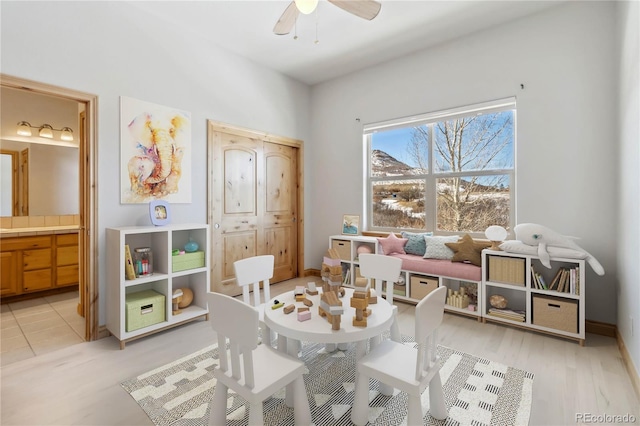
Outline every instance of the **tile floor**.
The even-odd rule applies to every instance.
[[[35,299],[0,305],[0,365],[4,366],[19,361],[30,358],[83,342],[85,325],[84,318],[77,314],[78,291],[59,294]]]

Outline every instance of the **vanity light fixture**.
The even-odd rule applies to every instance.
[[[17,124],[17,134],[21,136],[25,136],[29,137],[33,135],[31,129],[38,129],[38,136],[49,139],[53,139],[54,135],[54,131],[61,132],[60,139],[64,141],[73,141],[73,130],[69,127],[64,127],[60,129],[54,129],[51,125],[47,124],[43,124],[40,126],[33,126],[28,122],[22,121]]]
[[[18,123],[17,132],[17,134],[21,136],[30,136],[32,135],[31,128],[32,127],[29,123],[25,121],[22,121]]]
[[[42,137],[52,139],[53,137],[53,127],[47,124],[43,124],[40,128],[39,132],[39,136]]]
[[[73,132],[71,128],[67,127],[63,127],[61,130],[61,140],[68,141],[73,141]]]

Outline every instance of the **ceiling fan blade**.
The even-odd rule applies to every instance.
[[[298,9],[295,5],[294,1],[292,1],[285,10],[278,20],[274,27],[273,32],[278,35],[284,35],[288,34],[292,30],[294,26],[299,13]]]
[[[342,9],[352,14],[367,20],[372,20],[377,16],[381,8],[381,3],[373,0],[328,0],[329,2]]]

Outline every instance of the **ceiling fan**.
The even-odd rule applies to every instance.
[[[299,13],[303,13],[308,14],[314,11],[317,5],[318,0],[294,0],[289,4],[279,19],[274,27],[273,32],[278,35],[284,35],[290,33],[294,26]],[[356,16],[369,20],[374,19],[378,14],[381,8],[381,4],[377,1],[373,0],[327,0],[332,4]]]

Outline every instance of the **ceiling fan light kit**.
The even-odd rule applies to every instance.
[[[274,26],[273,32],[278,35],[284,35],[289,34],[294,27],[299,13],[309,14],[317,9],[318,0],[293,0],[287,7]],[[328,2],[354,15],[367,20],[372,20],[377,16],[381,9],[381,5],[378,1],[372,0],[328,0]]]
[[[306,14],[310,14],[311,13],[316,9],[318,2],[318,0],[295,0],[294,2],[296,6],[300,13]]]

